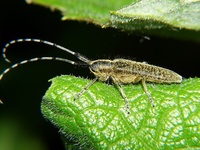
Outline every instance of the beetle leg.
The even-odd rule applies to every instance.
[[[149,99],[152,106],[155,107],[155,105],[153,101],[152,97],[147,88],[146,83],[144,79],[142,79],[142,85],[145,92]]]
[[[78,99],[89,87],[97,81],[99,77],[97,77],[95,78],[84,87],[74,98],[74,100]]]

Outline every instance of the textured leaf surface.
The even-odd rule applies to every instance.
[[[64,19],[69,19],[84,20],[98,24],[103,26],[110,22],[112,23],[108,26],[112,26],[118,28],[123,28],[124,30],[147,29],[157,29],[165,27],[172,27],[189,29],[196,30],[200,30],[200,0],[139,0],[125,0],[121,1],[111,0],[100,0],[102,1],[86,0],[82,1],[78,0],[27,0],[30,4],[31,2],[47,6],[51,8],[55,8],[63,12]],[[111,19],[110,16],[110,11],[111,13]]]
[[[125,103],[118,91],[114,86],[103,83],[97,82],[90,87],[80,98],[74,101],[74,97],[89,81],[85,79],[78,78],[71,76],[60,76],[52,79],[52,85],[43,97],[42,106],[43,115],[59,128],[61,133],[65,136],[65,141],[72,142],[68,145],[74,144],[73,147],[86,149],[90,148],[99,149],[150,149],[177,149],[192,148],[196,149],[200,148],[200,79],[197,78],[184,80],[182,84],[173,84],[169,85],[161,84],[147,84],[148,88],[151,93],[157,107],[152,107],[140,84],[123,86],[125,92],[130,102],[130,108],[131,114],[128,115],[125,110]]]
[[[157,29],[165,27],[172,27],[189,29],[200,30],[200,1],[198,0],[179,0],[181,1],[173,0],[141,0],[124,8],[117,11],[113,12],[112,13],[111,21],[115,27],[127,29],[131,30],[138,29]]]

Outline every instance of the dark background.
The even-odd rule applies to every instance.
[[[61,13],[58,11],[51,11],[50,9],[36,5],[28,5],[22,0],[11,0],[7,2],[0,2],[1,11],[0,16],[0,48],[3,48],[4,45],[11,40],[21,38],[36,38],[48,40],[54,42],[70,49],[81,53],[91,59],[106,58],[112,59],[117,57],[128,58],[140,61],[145,61],[149,63],[171,69],[183,76],[187,78],[200,76],[200,71],[199,67],[200,61],[200,44],[189,40],[179,40],[171,38],[162,38],[145,34],[131,33],[127,33],[114,29],[104,29],[89,23],[73,21],[61,21]],[[40,105],[42,97],[50,85],[48,80],[56,76],[63,74],[72,74],[76,76],[81,76],[87,78],[93,78],[93,75],[89,72],[88,68],[82,68],[61,62],[51,61],[42,61],[35,63],[30,63],[14,69],[5,75],[0,84],[0,97],[4,104],[0,106],[0,149],[6,149],[9,147],[15,149],[38,149],[45,150],[64,149],[58,130],[41,114]],[[33,43],[21,43],[10,46],[7,52],[7,57],[14,63],[18,62],[25,59],[44,56],[58,56],[67,58],[73,60],[77,60],[76,58],[58,49],[43,44]],[[0,72],[12,65],[0,58]],[[145,39],[144,36],[148,36],[150,40]],[[179,34],[177,31],[173,34]]]

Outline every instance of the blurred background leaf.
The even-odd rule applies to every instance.
[[[47,149],[46,145],[42,142],[42,138],[36,134],[27,129],[29,128],[28,127],[24,127],[22,122],[24,121],[17,118],[12,118],[12,119],[7,116],[1,116],[0,121],[0,149],[3,150],[47,150]]]
[[[171,0],[141,0],[124,8],[111,13],[112,14],[111,18],[113,26],[122,28],[125,30],[146,29],[150,30],[151,29],[161,29],[167,27],[165,28],[174,29],[189,29],[199,31],[200,29],[200,1],[198,0],[185,0],[181,1]]]
[[[103,26],[109,22],[110,18],[110,16],[109,11],[113,10],[117,10],[120,8],[124,7],[124,6],[129,4],[132,3],[133,0],[125,0],[121,1],[109,0],[110,1],[104,0],[99,1],[89,0],[80,1],[78,0],[27,0],[28,3],[32,3],[41,5],[49,7],[52,9],[56,9],[61,11],[63,15],[63,19],[67,19],[85,21],[90,22]]]
[[[32,3],[38,4],[50,7],[52,9],[57,9],[61,11],[63,15],[63,19],[78,20],[84,21],[97,24],[103,27],[113,27],[124,31],[133,32],[138,32],[147,33],[160,36],[168,36],[177,38],[194,40],[199,42],[200,36],[200,0],[185,0],[181,1],[171,0],[126,0],[121,1],[109,0],[111,1],[103,0],[99,1],[87,0],[82,1],[74,0],[27,0],[27,2]]]

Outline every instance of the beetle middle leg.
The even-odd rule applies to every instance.
[[[126,110],[129,115],[130,113],[129,100],[128,100],[126,95],[123,89],[121,84],[119,83],[115,83],[115,84],[119,90],[120,92],[120,93],[125,101],[126,106]]]

